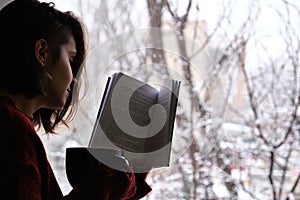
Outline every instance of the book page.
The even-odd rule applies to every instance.
[[[103,104],[103,107],[99,116],[98,123],[95,128],[92,140],[89,144],[93,147],[115,147],[133,152],[143,152],[148,130],[151,122],[149,115],[149,110],[156,101],[158,93],[156,89],[137,80],[122,74],[118,74],[113,76],[113,77]]]
[[[146,143],[146,147],[147,151],[151,151],[153,152],[151,156],[152,157],[152,161],[155,166],[168,166],[170,159],[171,148],[171,144],[173,133],[174,119],[176,112],[177,103],[177,99],[179,91],[179,83],[176,81],[172,81],[167,85],[161,87],[157,101],[161,106],[163,106],[167,113],[167,118],[163,127],[158,134],[153,136],[154,137],[149,137]]]
[[[157,134],[153,135],[152,131],[152,127],[151,126],[149,132],[149,136],[146,144],[147,146],[146,147],[147,151],[154,151],[165,145],[168,141],[167,136],[168,138],[168,121],[170,109],[171,95],[171,91],[164,87],[163,86],[160,90],[157,100],[157,103],[161,105],[165,111],[166,113],[166,117],[164,117],[164,118],[158,115],[156,119],[158,121],[162,121],[163,119],[164,124],[163,126]]]

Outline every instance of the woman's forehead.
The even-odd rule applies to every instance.
[[[73,36],[71,36],[66,44],[62,45],[69,51],[67,52],[74,53],[76,54],[76,44],[75,40]]]

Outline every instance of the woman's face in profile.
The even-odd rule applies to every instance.
[[[72,69],[71,64],[73,60],[76,55],[76,44],[74,38],[70,36],[68,43],[61,45],[60,50],[61,51],[58,59],[53,65],[53,58],[49,56],[49,60],[45,64],[45,70],[50,74],[52,78],[49,84],[47,91],[46,90],[47,95],[45,99],[45,107],[51,109],[57,110],[62,108],[66,102],[67,99],[70,94],[70,86],[73,79]]]

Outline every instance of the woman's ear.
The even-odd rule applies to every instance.
[[[48,56],[48,45],[46,40],[44,39],[38,39],[35,43],[34,47],[35,53],[35,54],[37,61],[42,65],[40,66],[44,66]]]

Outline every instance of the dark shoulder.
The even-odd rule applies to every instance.
[[[37,145],[42,149],[42,145],[38,135],[37,135],[32,122],[30,120],[26,115],[17,109],[12,101],[8,99],[0,99],[0,128],[1,138],[5,144],[1,146],[1,153],[5,153],[5,149],[13,149],[15,150],[9,153],[11,156],[12,154],[21,155],[27,154],[34,157],[34,151]]]
[[[1,139],[6,143],[0,147],[1,154],[8,154],[6,155],[17,157],[18,161],[23,162],[28,162],[25,160],[31,160],[36,158],[38,154],[42,153],[44,157],[44,150],[43,145],[41,141],[34,128],[33,124],[30,119],[23,113],[17,109],[12,101],[5,99],[6,100],[0,99],[0,127]],[[8,148],[9,152],[5,152]]]
[[[11,132],[18,129],[31,131],[35,132],[33,124],[29,118],[23,113],[16,108],[13,102],[9,99],[8,99],[1,97],[0,100],[0,129],[2,133],[4,131]]]

